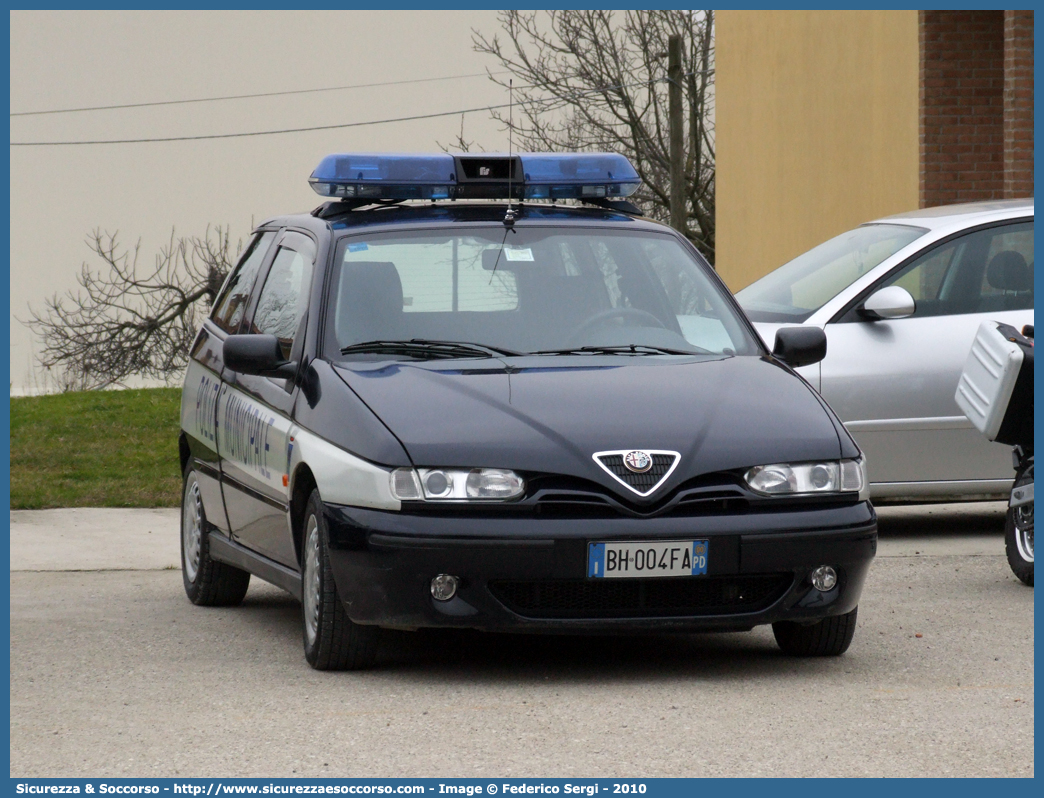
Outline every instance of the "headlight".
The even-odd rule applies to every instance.
[[[852,492],[860,494],[860,498],[868,498],[865,458],[849,460],[791,464],[776,464],[752,467],[743,477],[753,491],[766,495],[792,495]]]
[[[511,470],[487,468],[475,469],[424,469],[400,468],[390,472],[391,494],[401,501],[467,501],[471,500],[500,501],[513,499],[523,495],[525,488],[524,480]]]

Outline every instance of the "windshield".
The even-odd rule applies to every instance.
[[[348,237],[340,242],[330,285],[326,351],[341,353],[341,359],[361,360],[507,356],[536,353],[711,355],[755,354],[758,350],[723,291],[690,254],[670,235],[582,228],[536,228],[519,225],[509,231],[501,225],[464,232],[424,231]]]
[[[757,322],[803,322],[828,301],[869,271],[927,232],[925,229],[901,225],[873,224],[859,227],[829,240],[794,259],[738,292],[736,298],[750,319]]]

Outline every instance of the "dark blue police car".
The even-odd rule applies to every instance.
[[[860,450],[824,401],[791,369],[823,358],[826,340],[818,328],[783,328],[768,353],[721,280],[686,240],[664,225],[643,220],[626,198],[640,183],[628,160],[613,154],[429,155],[342,154],[324,158],[309,182],[328,201],[310,213],[263,222],[221,292],[192,349],[181,414],[183,577],[188,597],[198,605],[231,605],[242,601],[251,573],[302,599],[305,657],[316,669],[359,668],[372,662],[380,628],[444,627],[559,632],[746,630],[770,622],[781,649],[795,655],[838,655],[851,644],[861,588],[876,547],[876,524]]]

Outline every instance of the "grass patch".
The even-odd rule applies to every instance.
[[[78,392],[44,396],[11,398],[11,438],[10,473],[11,509],[34,509],[60,507],[146,507],[179,506],[181,483],[177,445],[181,389],[143,389],[139,390]]]

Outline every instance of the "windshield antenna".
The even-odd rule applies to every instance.
[[[509,138],[508,207],[503,222],[506,228],[512,228],[515,220],[515,215],[512,206],[512,180],[514,167],[512,139],[513,129],[513,79],[509,79]]]
[[[502,256],[507,237],[509,231],[514,232],[515,214],[512,207],[512,179],[514,166],[512,141],[513,123],[513,79],[509,79],[509,150],[508,173],[508,205],[503,222],[505,231],[489,281],[491,285],[495,276],[499,262]]]

